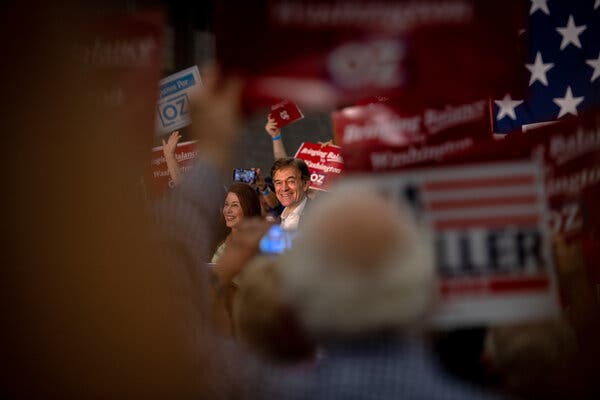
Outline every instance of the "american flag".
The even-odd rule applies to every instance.
[[[494,133],[506,133],[522,130],[523,125],[546,122],[578,115],[583,111],[596,107],[600,104],[600,0],[529,0],[529,24],[524,33],[528,56],[524,66],[529,72],[529,85],[527,98],[514,98],[509,94],[492,101]]]

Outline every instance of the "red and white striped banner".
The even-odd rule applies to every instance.
[[[411,204],[419,221],[431,231],[440,284],[440,303],[433,319],[435,325],[446,327],[493,324],[556,316],[560,313],[547,226],[547,216],[542,167],[531,161],[511,161],[430,168],[393,173],[353,177],[352,184],[362,181],[374,184],[394,200]]]

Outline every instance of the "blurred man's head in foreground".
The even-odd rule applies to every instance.
[[[305,223],[303,232],[295,241],[292,250],[282,258],[282,269],[283,283],[289,303],[297,308],[303,321],[311,332],[317,334],[350,334],[412,327],[419,324],[428,314],[433,298],[435,284],[432,252],[427,241],[423,239],[409,211],[383,198],[373,188],[356,186],[338,188],[325,198],[315,204]]]

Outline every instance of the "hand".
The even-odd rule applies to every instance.
[[[270,136],[273,137],[280,135],[281,131],[277,126],[277,122],[273,119],[274,118],[268,117],[268,121],[266,125],[265,124],[265,129]]]
[[[318,143],[321,147],[322,148],[326,146],[333,145],[333,140],[330,140],[325,142],[321,142],[319,141]]]
[[[580,274],[584,271],[583,259],[581,243],[577,242],[573,243],[567,243],[565,238],[558,234],[553,235],[553,243],[556,266],[556,270],[558,274],[559,279],[563,279]]]
[[[260,168],[252,168],[256,173],[256,178],[254,182],[255,185],[261,192],[264,191],[267,185],[265,180],[261,173],[261,172]]]
[[[165,143],[164,138],[162,141],[163,148],[163,152],[165,156],[174,156],[178,141],[182,138],[178,131],[173,131]]]
[[[221,286],[229,283],[236,275],[240,273],[247,264],[258,252],[260,240],[270,227],[273,224],[257,216],[252,218],[244,218],[240,224],[238,230],[231,238],[219,260],[219,265],[215,271],[219,276]]]

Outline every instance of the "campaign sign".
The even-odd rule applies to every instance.
[[[560,312],[546,220],[546,211],[542,167],[536,162],[524,160],[424,168],[394,173],[359,175],[344,179],[343,184],[373,184],[393,201],[411,205],[419,222],[423,224],[431,234],[431,248],[435,255],[437,273],[440,279],[439,292],[440,301],[432,319],[433,325],[444,328],[510,323],[531,319],[556,317]]]
[[[193,66],[162,79],[159,83],[159,99],[156,107],[157,113],[156,121],[157,135],[168,133],[191,124],[189,100],[189,92],[201,84],[199,72],[197,66]]]
[[[85,83],[77,83],[80,89],[77,103],[81,105],[91,103],[88,107],[95,112],[94,121],[103,121],[90,129],[100,126],[106,132],[111,132],[111,138],[127,138],[140,149],[152,147],[152,135],[148,135],[154,128],[154,109],[157,97],[156,83],[160,77],[160,62],[162,54],[165,23],[165,17],[161,11],[146,11],[132,13],[110,13],[100,16],[94,16],[81,24],[87,28],[75,39],[75,46],[68,51],[75,51],[66,58],[74,61],[73,67],[81,66],[85,68]]]
[[[288,100],[284,100],[280,102],[271,106],[271,112],[269,113],[269,117],[275,120],[278,128],[281,128],[299,120],[305,117],[304,116],[301,111],[296,104]]]
[[[489,112],[486,99],[472,102],[450,104],[439,107],[430,107],[413,109],[388,102],[377,102],[359,106],[348,107],[331,113],[335,138],[342,148],[347,171],[385,171],[400,170],[438,160],[452,153],[462,152],[474,147],[478,143],[491,140],[491,133],[489,127]]]
[[[341,153],[341,147],[333,145],[327,145],[323,146],[319,144],[303,142],[297,151],[294,157],[304,160],[309,168],[311,181],[309,187],[318,190],[327,190],[332,181],[341,175],[344,169],[344,165]]]
[[[145,182],[147,193],[150,198],[155,198],[165,193],[170,188],[174,186],[168,170],[165,158],[163,154],[163,146],[153,147],[150,168],[146,173]],[[196,141],[189,141],[187,142],[178,143],[175,152],[175,157],[183,175],[192,165],[197,156]]]
[[[485,160],[497,160],[509,157],[536,157],[545,164],[544,175],[547,199],[551,211],[550,218],[552,231],[567,237],[575,238],[579,235],[584,224],[581,206],[590,202],[588,191],[600,189],[600,113],[588,112],[576,118],[557,121],[552,124],[542,125],[523,133],[516,132],[494,142],[472,148],[466,153],[450,154],[443,159],[443,163]]]
[[[525,27],[527,13],[523,3],[497,0],[482,2],[475,0],[408,0],[386,1],[297,0],[285,1],[257,0],[240,14],[240,1],[223,2],[217,9],[215,27],[217,57],[225,73],[244,77],[244,93],[249,102],[264,106],[284,97],[306,107],[328,110],[352,103],[367,96],[398,96],[408,101],[437,102],[457,102],[485,98],[491,94],[501,95],[509,88],[526,88],[526,71],[517,51],[518,29]],[[239,32],[244,32],[241,46]]]
[[[548,125],[527,133],[535,151],[543,152],[546,167],[545,175],[549,206],[551,210],[551,228],[554,232],[559,233],[568,238],[574,238],[581,235],[584,224],[581,207],[586,205],[590,208],[597,208],[596,204],[588,204],[592,200],[586,195],[588,191],[600,188],[600,114],[588,114],[575,121],[567,121],[552,125]]]

